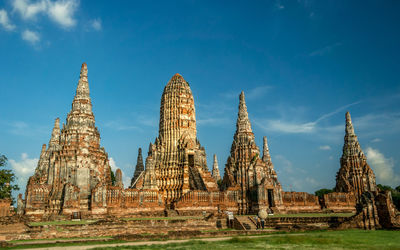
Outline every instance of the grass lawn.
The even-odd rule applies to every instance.
[[[157,244],[146,246],[128,246],[106,247],[95,248],[98,249],[265,249],[269,248],[278,249],[400,249],[400,231],[392,231],[380,230],[374,231],[352,230],[342,231],[308,232],[302,234],[276,234],[257,238],[241,237],[236,237],[229,240],[221,241],[209,241],[195,240],[184,243],[175,243],[164,245]]]
[[[204,219],[204,217],[200,216],[178,216],[174,217],[139,217],[123,218],[121,219],[129,221],[130,220],[177,220],[194,219]]]
[[[74,221],[69,220],[65,221],[48,221],[38,222],[34,222],[28,223],[32,226],[36,226],[51,225],[75,225],[90,224],[95,222],[98,220],[86,220]]]
[[[354,215],[354,213],[303,213],[301,214],[275,214],[267,217],[275,218],[273,217],[349,217]]]

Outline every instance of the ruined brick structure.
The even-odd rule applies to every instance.
[[[255,142],[255,139],[248,116],[244,93],[242,92],[239,97],[239,109],[236,127],[236,131],[232,145],[230,155],[226,163],[224,177],[222,183],[223,190],[238,190],[238,212],[244,214],[252,212],[256,213],[260,210],[269,208],[277,210],[282,209],[282,190],[272,163],[270,157],[266,138],[264,138],[264,148],[262,158],[260,155],[260,151]]]
[[[175,74],[167,84],[161,98],[159,130],[159,135],[155,140],[154,144],[150,143],[148,155],[146,159],[146,169],[142,177],[144,181],[138,181],[134,187],[138,189],[146,189],[158,191],[162,194],[163,199],[166,204],[172,204],[177,201],[184,195],[192,190],[198,190],[208,192],[217,191],[217,185],[214,179],[212,178],[207,166],[205,149],[201,145],[197,137],[196,122],[194,100],[191,90],[188,84],[181,75]]]
[[[346,114],[346,122],[343,152],[340,162],[341,166],[337,174],[335,191],[338,192],[353,193],[358,201],[362,193],[366,191],[375,191],[377,190],[374,173],[368,164],[367,159],[361,148],[354,130],[349,111]]]
[[[73,102],[71,111],[67,116],[66,122],[60,130],[59,118],[56,119],[48,146],[43,145],[39,161],[37,167],[33,176],[29,178],[26,190],[25,213],[29,215],[62,214],[70,214],[74,212],[87,213],[90,209],[91,198],[93,190],[100,186],[106,186],[111,184],[110,169],[107,152],[100,145],[100,135],[95,123],[89,91],[87,72],[87,65],[84,63],[81,68],[80,77]]]
[[[56,118],[48,145],[43,145],[38,163],[34,175],[29,178],[24,201],[21,195],[18,200],[18,215],[24,214],[43,218],[52,215],[61,215],[85,217],[120,216],[159,216],[167,214],[192,215],[207,212],[215,213],[229,210],[238,214],[254,214],[264,210],[272,210],[277,213],[321,212],[326,210],[336,212],[355,212],[357,203],[359,214],[353,220],[364,218],[360,213],[377,216],[381,225],[399,225],[398,211],[394,208],[389,194],[378,193],[375,183],[375,177],[357,140],[349,113],[346,114],[346,132],[340,169],[337,176],[336,192],[324,195],[321,199],[314,195],[303,192],[283,192],[272,163],[267,138],[263,137],[263,151],[261,156],[252,131],[243,91],[239,97],[239,110],[230,155],[227,160],[222,182],[215,154],[211,175],[207,165],[205,149],[201,145],[197,137],[197,133],[194,100],[189,84],[178,74],[174,75],[165,87],[161,99],[159,129],[159,134],[154,143],[150,143],[147,157],[143,165],[142,151],[139,147],[136,168],[129,188],[124,188],[122,172],[119,168],[115,174],[116,180],[113,186],[111,179],[111,170],[107,154],[100,144],[100,135],[93,115],[87,75],[87,66],[84,62],[81,69],[80,77],[71,109],[65,122],[60,129],[60,120]],[[367,191],[371,196],[364,196]],[[359,225],[371,222],[364,221]]]

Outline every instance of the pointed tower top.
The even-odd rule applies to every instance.
[[[343,152],[342,159],[347,159],[347,157],[354,156],[367,160],[364,154],[358,141],[358,139],[355,133],[350,114],[348,111],[346,114],[346,116],[345,135],[344,140]]]
[[[352,123],[351,116],[349,112],[346,112],[346,130],[345,128],[346,135],[355,135],[354,128]]]
[[[60,119],[58,118],[56,118],[54,124],[54,126],[52,131],[51,138],[49,142],[49,148],[55,146],[59,144],[60,132]]]
[[[85,63],[83,63],[81,67],[80,76],[80,77],[77,88],[75,98],[84,99],[90,99],[89,90],[88,77],[88,73],[87,64]]]
[[[269,163],[271,162],[271,157],[269,151],[268,143],[267,138],[265,135],[263,138],[263,156],[262,158],[264,162]]]
[[[214,159],[212,172],[212,176],[215,180],[216,181],[220,180],[221,178],[219,170],[219,168],[216,154],[214,154]]]
[[[239,97],[239,109],[237,123],[236,125],[237,129],[236,133],[246,132],[248,133],[252,133],[251,125],[248,116],[247,107],[246,105],[244,92],[242,91]]]

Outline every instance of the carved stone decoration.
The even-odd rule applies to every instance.
[[[242,91],[239,97],[239,109],[234,138],[231,148],[230,155],[227,160],[222,186],[222,190],[230,190],[239,189],[239,197],[238,199],[239,213],[245,214],[251,212],[257,213],[259,210],[269,208],[277,210],[281,209],[282,201],[281,195],[282,189],[270,159],[266,137],[264,140],[264,155],[262,159],[260,157],[260,151],[255,142],[255,138],[251,128],[251,124],[248,115],[244,94]]]
[[[346,121],[344,143],[342,156],[340,160],[341,166],[336,177],[336,186],[335,188],[336,192],[351,192],[355,195],[357,200],[359,199],[362,194],[367,191],[377,191],[375,176],[367,162],[367,158],[363,152],[356,136],[349,111],[346,114]]]
[[[221,177],[220,175],[218,163],[216,154],[214,154],[214,159],[213,163],[212,176],[215,180],[217,183],[220,179],[221,181]]]
[[[136,181],[139,177],[142,172],[144,172],[144,167],[142,153],[142,149],[140,148],[139,147],[138,152],[137,162],[136,165],[134,175],[131,180],[131,185],[129,186],[133,187]]]
[[[66,214],[78,211],[86,214],[90,209],[90,199],[92,190],[98,185],[111,185],[111,179],[109,162],[107,153],[100,145],[100,135],[95,123],[95,119],[92,110],[92,105],[89,93],[89,87],[87,75],[87,66],[84,62],[81,69],[80,77],[73,101],[71,110],[67,116],[66,123],[62,127],[60,132],[60,123],[59,118],[56,119],[49,143],[47,148],[43,145],[38,164],[34,175],[29,179],[26,190],[25,209],[26,214]]]
[[[143,182],[138,181],[137,183],[143,183],[141,186],[135,185],[136,189],[148,189],[159,190],[163,197],[164,203],[168,204],[172,204],[185,194],[191,190],[199,190],[210,191],[217,190],[217,185],[207,167],[205,149],[201,145],[197,138],[196,122],[194,100],[189,84],[184,79],[181,75],[175,74],[167,84],[162,95],[160,109],[159,135],[155,140],[154,144],[150,144],[148,155],[146,161],[146,170],[142,176]]]

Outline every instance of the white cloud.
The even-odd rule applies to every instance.
[[[23,153],[21,154],[21,158],[19,161],[12,159],[9,160],[9,161],[14,172],[17,177],[17,182],[19,186],[22,190],[20,191],[23,191],[27,183],[29,177],[32,176],[36,167],[38,162],[38,158],[29,158],[27,153]]]
[[[394,160],[391,158],[386,158],[379,150],[368,147],[366,150],[367,159],[375,174],[377,179],[377,183],[379,183],[385,185],[389,185],[394,187],[399,185],[400,181],[400,175],[394,173]]]
[[[90,22],[90,26],[95,30],[98,31],[102,30],[102,23],[101,19],[97,18],[98,19],[95,19]]]
[[[323,145],[318,148],[321,150],[331,150],[331,147],[328,145]]]
[[[280,168],[285,172],[290,174],[294,173],[293,165],[291,161],[287,159],[282,155],[277,155],[275,159],[276,159],[277,167],[279,164],[279,168]]]
[[[261,97],[268,93],[272,88],[272,86],[266,85],[260,85],[262,86],[258,86],[251,89],[244,90],[245,98],[247,100],[256,99]],[[241,91],[238,91],[230,90],[220,95],[228,99],[239,98],[240,94]]]
[[[31,43],[31,44],[35,44],[40,41],[40,38],[39,33],[26,29],[28,30],[23,31],[22,35],[22,39]]]
[[[36,18],[37,15],[46,11],[47,9],[48,1],[46,0],[41,0],[33,3],[32,4],[30,0],[14,0],[12,3],[14,11],[18,12],[24,20],[25,19],[32,19]]]
[[[256,99],[263,96],[270,91],[272,87],[267,85],[263,85],[265,86],[259,86],[249,90],[245,93],[246,99]]]
[[[316,127],[316,123],[314,122],[302,123],[298,123],[290,122],[279,120],[267,120],[266,125],[269,130],[286,133],[310,133],[315,131]]]
[[[376,143],[376,142],[380,142],[383,141],[379,138],[374,138],[376,139],[371,140],[371,142]]]
[[[16,0],[12,3],[14,11],[18,12],[23,19],[27,20],[31,20],[36,18],[39,14],[43,13],[48,15],[50,19],[65,28],[73,27],[76,23],[74,16],[75,13],[79,4],[78,0],[59,0],[55,1],[47,0],[41,0],[34,2],[29,1],[31,0]]]
[[[289,121],[286,119],[275,119],[259,120],[255,120],[255,124],[259,126],[266,131],[278,132],[292,134],[296,134],[313,133],[321,131],[328,132],[334,132],[338,131],[339,126],[327,127],[323,127],[319,126],[320,122],[350,107],[362,103],[359,101],[346,105],[342,106],[331,112],[322,115],[317,119],[315,121],[305,122],[294,120]],[[283,114],[287,113],[287,110],[282,111]],[[340,126],[340,129],[343,129],[343,126]]]
[[[15,29],[15,25],[13,25],[9,19],[8,14],[4,9],[0,9],[0,23],[3,27],[5,29],[9,31],[13,30]]]
[[[48,14],[52,20],[56,22],[62,26],[66,28],[74,26],[76,23],[76,21],[73,16],[78,6],[78,2],[74,0],[61,0],[59,1],[53,2],[49,2]]]

